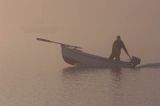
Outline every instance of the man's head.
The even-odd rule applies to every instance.
[[[117,35],[117,40],[120,40],[121,39],[120,35]]]

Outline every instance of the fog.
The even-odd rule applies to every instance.
[[[160,0],[0,0],[0,90],[0,105],[5,106],[83,106],[116,105],[121,106],[136,105],[144,106],[147,104],[151,106],[159,105],[159,88],[160,90],[159,82],[160,70],[159,72],[160,60],[160,35],[160,9]],[[105,57],[110,56],[113,41],[115,40],[117,35],[120,35],[126,46],[130,54],[141,58],[142,61],[140,65],[139,69],[133,71],[132,69],[112,70],[108,69],[82,70],[67,67],[70,66],[64,62],[61,55],[61,50],[60,46],[55,44],[37,41],[36,38],[38,37],[47,39],[68,44],[80,46],[83,51]],[[130,61],[123,51],[120,59],[127,61]]]
[[[127,47],[131,55],[135,55],[141,57],[143,62],[148,62],[159,61],[160,59],[159,55],[160,51],[159,42],[160,36],[159,38],[160,30],[159,31],[160,23],[160,13],[159,15],[160,9],[159,5],[160,1],[156,0],[120,0],[122,1],[116,0],[37,0],[0,0],[0,45],[1,51],[0,55],[1,61],[1,68],[6,69],[14,69],[19,70],[19,66],[21,67],[20,69],[25,69],[27,66],[31,68],[33,66],[42,66],[46,67],[46,65],[51,68],[56,67],[56,65],[51,65],[54,63],[59,64],[64,64],[60,52],[60,47],[56,45],[44,43],[36,41],[36,37],[40,37],[69,44],[77,45],[82,47],[84,51],[85,51],[106,57],[110,55],[112,43],[117,35],[121,35],[121,36]],[[123,59],[128,59],[123,52],[122,55]]]

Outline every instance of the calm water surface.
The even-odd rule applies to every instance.
[[[37,70],[29,70],[25,72],[21,71],[14,72],[6,71],[1,71],[0,74],[0,105],[3,106],[156,106],[160,105],[160,93],[159,91],[160,87],[159,83],[160,73],[160,68],[153,68],[131,69],[90,69],[67,67],[65,68],[50,69],[46,70],[45,69]]]

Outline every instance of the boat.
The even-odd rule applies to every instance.
[[[111,60],[107,58],[88,53],[76,48],[77,47],[72,47],[64,45],[61,45],[62,52],[62,56],[65,62],[71,65],[75,66],[79,66],[94,67],[98,67],[115,68],[135,68],[139,63],[140,65],[140,61],[141,61],[138,57],[132,56],[131,60],[127,62],[128,61],[121,61]]]
[[[105,57],[99,56],[85,52],[81,50],[82,48],[78,46],[71,45],[62,43],[49,40],[42,38],[37,38],[37,40],[45,42],[52,43],[56,44],[61,45],[62,52],[62,56],[65,62],[71,65],[76,66],[94,67],[99,68],[99,67],[101,68],[105,67],[106,68],[134,68],[139,64],[140,64],[141,59],[137,58],[139,57],[132,56],[132,57],[129,62],[125,61],[121,61],[111,60]]]

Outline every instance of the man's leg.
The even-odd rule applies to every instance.
[[[117,52],[115,57],[116,59],[114,60],[119,61],[120,61],[120,56],[121,52]]]

